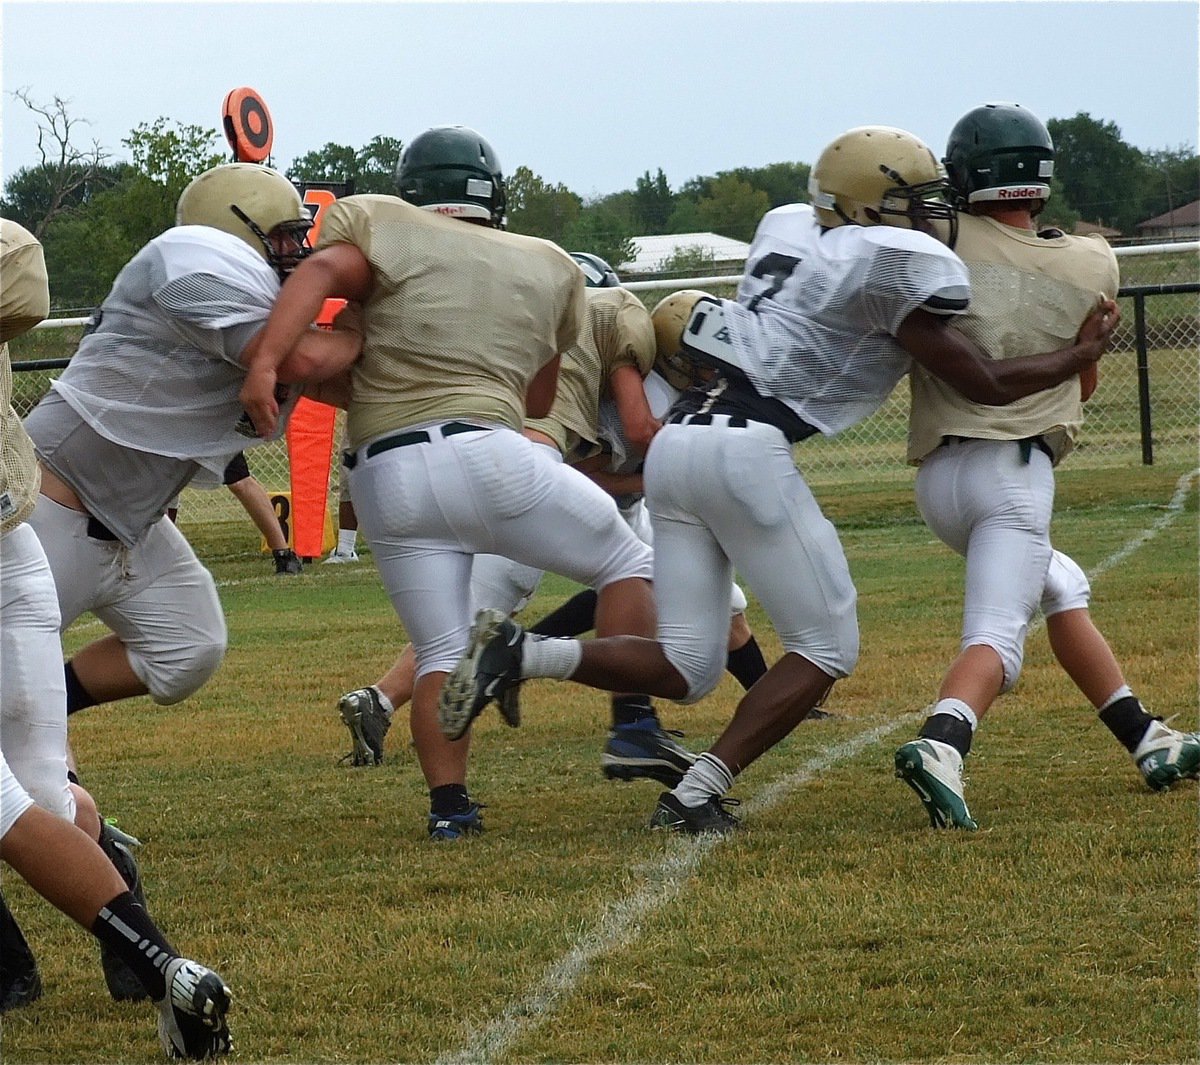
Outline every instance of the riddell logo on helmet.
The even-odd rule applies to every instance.
[[[1042,198],[1043,192],[1041,187],[1033,186],[1035,187],[1011,188],[998,189],[997,194],[999,199],[1029,199]]]

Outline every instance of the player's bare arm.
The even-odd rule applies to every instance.
[[[1086,318],[1073,345],[1054,351],[1002,360],[993,360],[948,321],[922,309],[912,311],[897,331],[897,340],[919,364],[948,382],[971,401],[992,405],[1005,405],[1025,396],[1054,386],[1094,364],[1107,349],[1120,316],[1115,301],[1103,300]]]
[[[531,380],[526,393],[526,413],[529,418],[541,418],[547,416],[555,398],[561,355],[556,356],[543,365]]]
[[[645,392],[642,375],[636,366],[627,364],[616,367],[609,376],[608,383],[626,438],[639,452],[644,454],[656,432],[661,428],[661,422],[653,416]]]
[[[374,282],[368,261],[358,248],[340,242],[320,250],[304,260],[284,284],[264,328],[248,348],[242,360],[248,371],[240,395],[240,401],[260,434],[265,436],[273,432],[278,416],[275,386],[280,379],[279,368],[307,334],[327,298],[342,298],[362,303],[370,294]]]

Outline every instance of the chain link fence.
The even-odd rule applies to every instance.
[[[1073,468],[1123,468],[1150,460],[1158,464],[1194,465],[1200,455],[1200,255],[1192,244],[1176,250],[1119,249],[1122,321],[1111,349],[1101,363],[1099,388],[1086,407],[1087,418],[1078,445],[1066,462]],[[813,484],[912,479],[915,470],[904,463],[909,397],[906,379],[875,415],[835,438],[816,437],[801,444],[804,475]],[[35,405],[59,370],[44,368],[45,362],[70,356],[83,331],[78,327],[41,330],[13,342],[14,406],[23,415]],[[227,491],[187,489],[181,500],[181,516],[189,521],[247,521],[239,502]],[[251,471],[271,495],[290,491],[288,453],[282,441],[251,448],[247,454]],[[721,285],[715,277],[633,286],[649,308],[672,289],[699,287],[721,296],[733,296],[733,285]],[[339,464],[333,463],[329,489],[329,512],[337,515]],[[336,446],[344,416],[339,412]]]

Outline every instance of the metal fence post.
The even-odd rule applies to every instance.
[[[1139,410],[1143,465],[1153,465],[1153,451],[1149,369],[1145,314],[1145,293],[1139,291],[1133,293],[1135,316],[1135,341]]]

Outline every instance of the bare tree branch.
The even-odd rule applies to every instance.
[[[37,118],[37,148],[42,168],[50,179],[50,198],[46,214],[36,225],[34,235],[40,238],[51,221],[64,209],[64,205],[76,191],[93,181],[110,156],[95,139],[87,150],[76,146],[72,139],[74,129],[80,125],[90,125],[89,121],[72,116],[68,108],[69,101],[55,95],[48,105],[33,100],[28,88],[23,87],[10,93]]]

